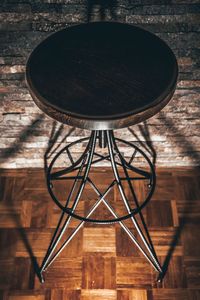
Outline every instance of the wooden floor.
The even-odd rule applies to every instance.
[[[157,171],[157,187],[152,199],[143,212],[144,217],[146,222],[160,262],[169,268],[161,285],[156,282],[157,273],[139,252],[119,225],[96,225],[86,224],[47,271],[45,284],[41,285],[34,271],[34,267],[42,261],[58,219],[60,211],[53,203],[46,190],[43,171],[37,170],[1,171],[0,178],[0,299],[7,300],[98,300],[102,299],[113,300],[200,300],[200,294],[200,174],[198,170],[184,169],[162,169]],[[97,169],[93,171],[93,177],[101,191],[105,190],[111,175],[107,169],[101,172]],[[87,209],[87,200],[97,196],[87,187],[85,197],[79,212]],[[117,203],[118,194],[114,188],[108,198]],[[66,182],[61,182],[60,187],[60,194],[66,190]],[[79,221],[73,221],[69,227],[70,233]],[[126,223],[132,228],[130,220]]]

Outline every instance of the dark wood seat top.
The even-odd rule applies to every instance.
[[[166,43],[153,34],[140,28],[126,24],[110,22],[94,22],[96,23],[83,24],[75,26],[56,32],[39,44],[30,55],[27,64],[26,77],[29,89],[37,105],[50,116],[64,123],[82,128],[97,129],[108,129],[119,128],[135,124],[148,118],[160,110],[170,99],[175,89],[178,71],[176,59],[173,53]]]

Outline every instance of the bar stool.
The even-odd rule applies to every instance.
[[[161,110],[170,100],[175,90],[178,72],[177,62],[173,53],[166,43],[152,33],[138,27],[116,22],[95,22],[73,26],[57,32],[48,37],[35,48],[28,59],[26,73],[26,79],[29,90],[37,106],[50,117],[62,123],[83,129],[91,130],[91,135],[68,144],[54,156],[47,170],[47,186],[52,199],[61,210],[61,216],[40,269],[39,275],[41,282],[44,282],[43,274],[68,244],[85,222],[104,224],[119,223],[133,242],[159,274],[158,278],[160,282],[163,277],[163,272],[148,234],[144,234],[136,218],[136,213],[142,217],[141,212],[151,198],[155,188],[155,172],[153,164],[144,151],[133,143],[114,137],[113,130],[123,128],[137,124],[151,117]],[[103,193],[99,190],[98,185],[90,177],[91,166],[104,161],[110,162],[113,171],[114,179]],[[99,198],[86,214],[79,215],[76,210],[86,185],[90,185]],[[127,212],[126,215],[118,215],[106,198],[108,193],[116,186],[122,202]],[[59,180],[73,180],[72,186],[64,204],[54,192],[54,182]],[[138,202],[133,182],[137,180],[144,180],[148,186],[148,191],[143,200]],[[59,242],[66,231],[72,218],[78,219],[80,223],[57,251],[56,250]],[[108,219],[92,218],[94,211],[103,203],[113,217]],[[78,159],[74,161],[71,154],[73,146],[80,147],[81,143],[86,143],[85,149]],[[142,245],[123,221],[130,218],[141,239]],[[63,154],[67,156],[69,163],[57,169],[53,168]],[[119,149],[122,145],[127,147],[132,154],[128,161]],[[128,199],[124,186],[124,181],[128,186],[132,199]],[[138,166],[137,155],[144,161],[147,167]],[[104,149],[105,154],[100,154],[99,149]],[[120,176],[122,170],[124,175]]]

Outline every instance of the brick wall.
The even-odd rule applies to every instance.
[[[2,1],[0,16],[0,89],[1,93],[0,118],[0,167],[5,168],[14,167],[42,167],[44,163],[43,157],[46,150],[54,143],[53,147],[61,146],[66,142],[88,134],[88,132],[62,125],[45,116],[35,105],[30,96],[24,80],[25,63],[29,53],[36,45],[51,33],[70,25],[95,20],[116,20],[140,26],[153,32],[165,40],[174,51],[178,59],[180,73],[178,87],[173,98],[164,110],[143,124],[126,129],[118,130],[116,135],[131,141],[144,142],[150,153],[157,153],[156,162],[157,166],[199,165],[200,151],[200,112],[199,108],[200,100],[199,92],[200,86],[199,55],[200,40],[199,35],[200,6],[198,0],[186,1],[182,0],[164,0],[160,1],[152,0],[92,0],[17,0]],[[74,155],[82,150],[79,146],[74,151]],[[125,155],[130,155],[127,149],[123,148]]]

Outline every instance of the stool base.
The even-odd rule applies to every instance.
[[[149,233],[142,214],[142,210],[150,200],[155,188],[155,174],[154,167],[145,153],[135,145],[131,143],[114,137],[113,131],[93,131],[90,137],[81,139],[66,146],[54,157],[47,171],[47,184],[48,190],[53,200],[60,208],[62,212],[49,246],[39,271],[39,279],[42,284],[44,280],[43,274],[54,261],[82,227],[86,221],[101,224],[118,223],[124,230],[132,241],[159,274],[158,282],[161,282],[164,276],[164,273],[156,255]],[[101,193],[96,185],[90,178],[90,170],[91,166],[104,160],[109,161],[113,171],[114,179],[103,194]],[[89,211],[86,216],[77,215],[75,212],[86,184],[90,184],[93,189],[99,198]],[[53,185],[55,180],[70,180],[74,180],[64,207],[58,199],[53,190]],[[118,216],[111,205],[106,199],[107,194],[116,185],[120,195],[124,206],[127,212],[126,216]],[[146,180],[149,190],[142,204],[138,200],[132,182],[135,180]],[[93,219],[90,217],[102,202],[112,215],[114,219]],[[53,168],[59,156],[66,152],[71,162],[71,166],[55,172]],[[87,141],[88,139],[88,143],[82,155],[74,162],[70,151],[70,147],[76,144]],[[57,249],[59,243],[62,237],[68,228],[72,217],[77,218],[80,222],[63,244]],[[117,143],[124,143],[133,149],[133,154],[128,163],[119,150]],[[143,159],[144,159],[150,171],[143,168],[139,168],[133,164],[138,152]],[[138,241],[132,232],[123,221],[130,218],[142,242],[142,246]],[[132,196],[131,203],[135,203],[133,208],[125,193],[123,183],[125,180]],[[102,155],[96,152],[96,146],[98,140],[100,148],[108,148],[108,155]],[[142,229],[136,218],[136,213],[141,218]],[[65,176],[75,171],[77,171],[76,176]],[[120,167],[123,171],[124,177],[121,176],[118,169]],[[133,174],[130,177],[130,172]],[[74,197],[72,202],[72,196]]]

